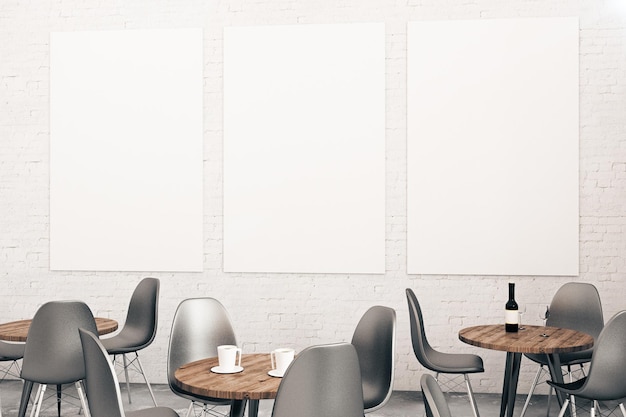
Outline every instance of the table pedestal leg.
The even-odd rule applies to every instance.
[[[560,358],[558,354],[547,354],[547,358],[548,366],[550,373],[552,381],[559,383],[564,383],[561,367]],[[564,395],[561,391],[555,390],[559,406],[561,408],[565,399]]]
[[[231,404],[230,413],[230,417],[243,417],[245,409],[246,401],[247,400],[233,400]]]
[[[258,417],[259,400],[249,400],[249,406],[248,413],[248,417]]]
[[[500,414],[500,417],[504,417],[506,412],[506,417],[512,417],[514,409],[521,359],[521,353],[507,352],[502,394]]]
[[[231,406],[230,417],[243,417],[245,412],[246,402],[248,405],[248,417],[258,417],[259,400],[233,400]]]

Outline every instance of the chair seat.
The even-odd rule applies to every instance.
[[[197,394],[191,393],[187,391],[183,390],[177,386],[172,384],[170,387],[173,392],[181,397],[191,401],[198,402],[203,402],[215,405],[230,405],[233,400],[211,397],[204,396]]]
[[[569,365],[574,365],[579,364],[586,363],[590,361],[593,353],[593,348],[581,351],[564,353],[559,354],[560,361],[562,366]],[[544,354],[525,354],[526,357],[539,364],[544,365],[548,364],[547,360],[547,356]]]
[[[430,351],[428,354],[428,359],[429,363],[423,363],[423,365],[433,371],[441,373],[475,373],[484,372],[483,362],[480,356],[472,354],[453,354],[436,351]]]
[[[364,407],[366,410],[374,407],[380,404],[387,396],[387,390],[382,389],[381,385],[376,381],[367,381],[363,380],[362,385],[364,400]]]
[[[9,361],[21,359],[24,355],[25,345],[24,343],[2,343],[2,349],[0,349],[0,361]]]
[[[147,346],[142,346],[145,342],[144,333],[127,331],[131,329],[126,328],[124,332],[109,338],[104,338],[100,340],[109,354],[122,354],[135,352]]]
[[[587,377],[580,379],[570,383],[560,383],[549,381],[547,381],[549,385],[560,388],[563,392],[565,392],[569,394],[574,394],[584,385],[586,378]]]
[[[126,417],[180,417],[175,411],[170,408],[166,407],[154,407],[151,408],[133,411],[126,411],[125,414]]]

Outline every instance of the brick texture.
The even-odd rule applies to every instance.
[[[622,298],[626,279],[626,11],[620,0],[542,1],[520,0],[255,0],[137,0],[122,2],[83,0],[1,0],[0,5],[0,296],[0,322],[32,316],[40,304],[51,299],[82,299],[90,305],[96,315],[110,317],[123,322],[132,290],[145,275],[161,278],[159,329],[155,342],[141,354],[151,382],[165,383],[168,336],[175,308],[182,299],[207,295],[220,299],[229,310],[244,351],[267,351],[281,345],[300,349],[312,344],[348,340],[361,314],[371,305],[382,304],[397,309],[396,390],[417,390],[422,369],[412,353],[404,288],[413,287],[421,301],[430,341],[437,348],[448,351],[479,353],[485,360],[486,373],[472,377],[476,392],[500,392],[505,354],[470,347],[457,340],[460,326],[501,322],[509,279],[517,283],[517,302],[527,305],[526,323],[540,323],[538,316],[559,286],[570,280],[590,281],[598,287],[607,319],[625,306]],[[409,20],[549,17],[576,16],[580,17],[580,277],[410,276],[406,273],[406,25]],[[222,273],[222,55],[223,27],[231,25],[386,22],[386,226],[386,275],[228,274]],[[55,31],[161,28],[202,27],[204,31],[204,273],[50,272],[49,262],[49,32]],[[536,367],[523,360],[519,392],[527,391]]]

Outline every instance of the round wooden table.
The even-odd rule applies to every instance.
[[[243,406],[233,414],[243,415],[246,400],[249,404],[249,417],[257,417],[259,400],[275,398],[282,378],[273,377],[267,374],[271,369],[270,354],[243,354],[241,364],[243,372],[228,374],[220,374],[212,372],[211,368],[218,365],[217,357],[204,359],[183,365],[175,371],[175,384],[183,390],[198,395],[225,399],[240,400],[244,402]]]
[[[27,339],[28,331],[32,322],[31,318],[25,320],[21,320],[0,324],[0,340],[3,340],[15,342],[25,342]],[[118,322],[115,320],[107,318],[96,317],[95,320],[99,335],[111,333],[118,329]]]
[[[483,325],[464,328],[459,333],[460,340],[471,345],[488,349],[506,351],[507,355],[504,377],[500,417],[506,413],[507,417],[512,417],[514,407],[521,357],[522,353],[546,354],[551,375],[553,381],[562,383],[563,379],[559,357],[559,353],[573,352],[592,348],[594,341],[593,337],[585,333],[574,330],[554,327],[525,325],[524,329],[517,332],[506,332],[503,324],[496,325]],[[563,400],[562,396],[557,396],[561,405]]]

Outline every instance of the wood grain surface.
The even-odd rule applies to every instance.
[[[245,369],[241,372],[232,374],[219,374],[211,372],[211,368],[218,365],[217,357],[204,359],[183,365],[175,371],[175,380],[177,386],[185,391],[204,396],[227,399],[249,400],[274,399],[276,395],[281,379],[267,375],[271,369],[270,354],[243,354],[241,366]]]
[[[592,348],[594,341],[593,337],[585,333],[574,330],[545,326],[535,326],[525,325],[525,329],[517,332],[506,332],[504,324],[496,325],[483,325],[465,328],[459,332],[459,339],[468,344],[488,349],[520,353],[546,354],[572,352]]]
[[[27,335],[32,321],[30,318],[25,320],[21,320],[0,324],[0,340],[3,340],[17,342],[25,342],[27,339]],[[99,335],[111,333],[118,329],[118,322],[115,320],[106,318],[96,317],[95,320]]]

